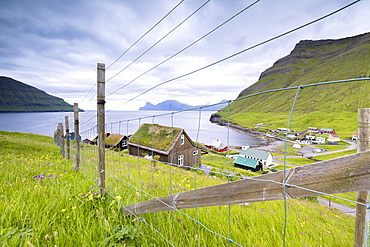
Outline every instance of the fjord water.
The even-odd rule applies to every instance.
[[[106,113],[106,132],[115,133],[120,133],[126,135],[133,134],[142,123],[151,123],[182,128],[189,134],[193,141],[204,143],[209,143],[217,139],[222,141],[225,145],[236,146],[247,144],[251,146],[259,146],[266,143],[263,139],[235,131],[224,126],[219,126],[210,122],[209,119],[213,112],[209,111],[189,111],[179,112],[157,111],[110,111]],[[0,130],[7,131],[12,131],[28,133],[33,133],[52,137],[57,127],[58,123],[65,123],[65,116],[68,116],[70,132],[73,132],[74,126],[74,117],[72,112],[37,112],[33,113],[0,113]],[[79,113],[80,123],[80,132],[82,139],[86,138],[90,139],[97,134],[96,123],[96,111],[87,111]]]

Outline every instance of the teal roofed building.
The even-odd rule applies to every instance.
[[[256,149],[248,148],[244,148],[246,149],[242,150],[237,158],[234,162],[234,166],[242,168],[256,171],[261,170],[263,170],[263,168],[268,168],[272,163],[272,156],[270,152]],[[251,161],[255,161],[254,163]]]
[[[234,162],[234,166],[237,167],[244,169],[250,170],[255,172],[261,170],[262,170],[262,166],[263,166],[261,162],[255,159],[248,158],[240,156],[238,156],[236,160]]]

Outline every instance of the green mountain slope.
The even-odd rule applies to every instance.
[[[322,40],[314,41],[308,40],[300,41],[289,55],[276,61],[272,67],[262,72],[258,81],[241,92],[237,98],[241,98],[254,93],[263,91],[329,81],[333,81],[354,78],[368,78],[370,73],[370,32],[357,36],[335,40]],[[302,129],[309,126],[326,127],[335,127],[341,129],[342,133],[347,135],[351,132],[356,132],[357,108],[370,107],[370,91],[369,80],[358,82],[350,82],[312,87],[308,87],[300,90],[293,115],[292,128]],[[271,128],[287,126],[288,117],[297,90],[287,90],[279,92],[267,93],[235,101],[230,106],[230,121],[244,127],[253,128],[255,124],[263,122],[271,124]],[[226,120],[228,112],[225,108],[216,113]]]
[[[0,76],[0,112],[45,112],[68,111],[73,111],[73,106],[67,103],[63,99],[47,94],[47,93],[29,85],[25,84],[21,82],[8,77]]]

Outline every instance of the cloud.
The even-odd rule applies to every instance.
[[[96,88],[87,94],[96,83],[96,63],[104,62],[107,67],[178,3],[169,0],[147,1],[120,1],[116,0],[102,1],[50,1],[40,0],[28,1],[14,0],[3,2],[0,11],[0,74],[19,80],[64,99],[69,103],[80,102],[83,109],[94,109],[96,102],[94,96]],[[168,99],[176,99],[189,104],[216,103],[224,99],[234,99],[240,91],[257,81],[260,74],[278,59],[289,54],[299,40],[310,39],[329,39],[346,37],[368,32],[367,22],[370,5],[368,1],[362,1],[343,11],[303,29],[248,51],[204,70],[156,88],[152,91],[126,104],[122,103],[135,97],[144,91],[158,84],[198,69],[325,15],[353,1],[346,0],[336,1],[313,0],[309,1],[267,1],[261,0],[209,35],[193,46],[111,95],[107,97],[107,106],[115,109],[136,110],[147,102],[158,103]],[[229,1],[213,0],[136,62],[106,84],[107,95],[128,83],[201,37],[253,2]],[[111,67],[106,72],[106,79],[111,78],[145,51],[200,6],[204,2],[192,1],[185,1],[179,7]]]

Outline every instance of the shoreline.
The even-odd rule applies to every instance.
[[[241,133],[261,138],[265,140],[266,144],[261,146],[257,146],[257,150],[258,149],[271,152],[276,152],[280,153],[281,151],[277,150],[279,146],[284,145],[285,140],[280,137],[266,137],[266,133],[261,131],[255,130],[250,129],[246,127],[242,127],[238,125],[232,123],[228,123],[222,120],[221,121],[221,116],[217,114],[212,114],[210,118],[210,122],[214,124],[216,124],[220,126],[228,126],[232,129]]]

